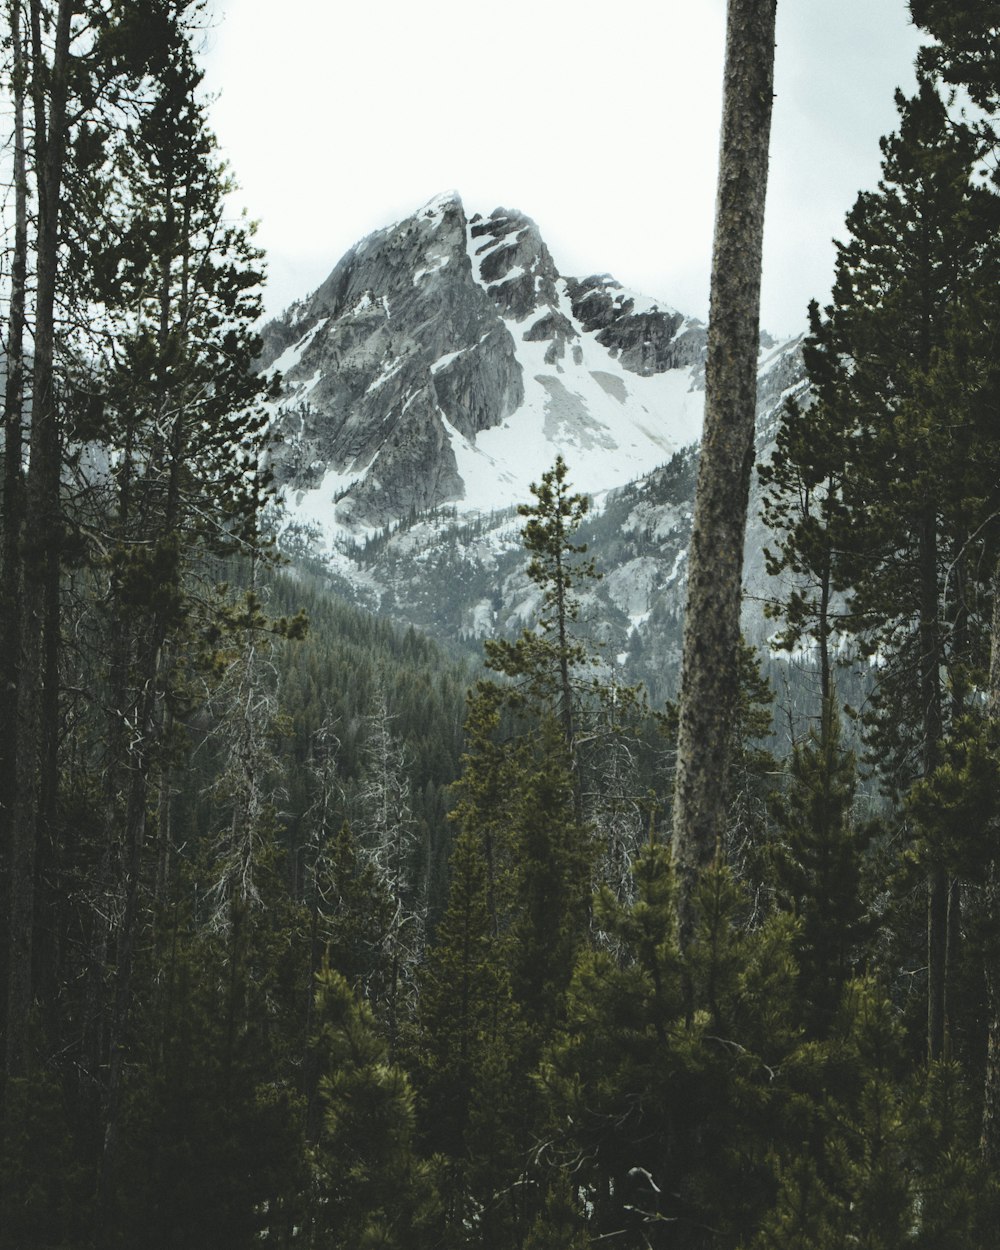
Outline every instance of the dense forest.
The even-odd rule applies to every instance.
[[[808,404],[789,404],[762,475],[774,585],[775,654],[741,653],[724,835],[695,879],[676,873],[670,835],[679,714],[618,682],[579,605],[600,570],[577,533],[589,509],[563,460],[544,467],[522,508],[524,559],[541,607],[519,638],[488,641],[479,665],[335,601],[315,565],[289,563],[276,551],[266,453],[268,384],[254,374],[263,264],[248,223],[226,215],[231,186],[207,125],[196,58],[199,0],[4,0],[9,186],[4,211],[0,653],[0,1250],[234,1247],[703,1250],[991,1250],[1000,1230],[1000,261],[1000,7],[956,0],[910,0],[926,39],[913,96],[897,95],[898,127],[882,141],[882,178],[848,213],[829,300],[810,309]],[[760,672],[783,653],[811,675],[812,707],[789,724],[790,752],[772,753],[772,720],[787,713]]]

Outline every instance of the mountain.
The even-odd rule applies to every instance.
[[[458,194],[439,196],[410,217],[369,235],[343,257],[323,285],[265,328],[261,369],[282,374],[281,396],[274,404],[272,466],[284,500],[280,528],[284,549],[319,566],[345,596],[453,642],[519,629],[534,611],[534,589],[524,575],[515,507],[560,453],[569,465],[573,487],[595,498],[587,535],[604,575],[589,611],[614,656],[632,672],[643,649],[671,669],[679,646],[680,594],[693,495],[695,450],[703,418],[706,327],[664,302],[628,291],[606,273],[580,279],[561,275],[534,222],[512,209],[468,216]],[[763,447],[785,395],[804,386],[798,342],[779,345],[762,335],[758,428]],[[757,583],[764,574],[752,531],[747,576]]]

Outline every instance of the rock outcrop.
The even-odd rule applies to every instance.
[[[438,197],[408,219],[372,234],[347,253],[318,290],[265,328],[262,368],[283,375],[283,394],[275,409],[273,468],[292,510],[299,506],[332,535],[380,527],[408,514],[451,503],[468,510],[522,495],[559,452],[577,464],[598,449],[602,463],[580,483],[591,490],[620,484],[665,461],[674,450],[697,437],[701,411],[698,371],[704,346],[704,327],[663,304],[625,291],[609,278],[563,278],[533,221],[507,208],[468,218],[457,194]]]

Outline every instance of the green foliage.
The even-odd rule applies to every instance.
[[[340,1244],[362,1247],[396,1247],[416,1250],[435,1214],[436,1200],[427,1164],[419,1162],[414,1150],[415,1115],[413,1090],[404,1071],[389,1062],[386,1044],[378,1036],[371,1011],[354,994],[346,980],[332,969],[325,969],[317,976],[316,1019],[322,1071],[320,1087],[324,1111],[323,1129],[314,1155],[315,1195],[312,1211],[313,1245],[326,1245],[331,1236]]]
[[[985,523],[996,510],[997,442],[983,404],[995,319],[994,300],[1000,200],[976,182],[982,143],[968,123],[949,118],[945,102],[931,81],[923,76],[912,99],[898,94],[899,130],[882,141],[882,180],[877,191],[862,193],[847,218],[848,239],[839,245],[833,298],[822,314],[814,303],[804,355],[814,393],[812,405],[787,408],[771,464],[762,468],[766,520],[779,531],[769,567],[794,575],[789,597],[777,608],[786,623],[780,639],[790,648],[811,637],[819,647],[824,701],[830,697],[831,644],[851,635],[866,656],[878,656],[877,689],[864,718],[884,776],[903,787],[930,767],[950,709],[946,681],[954,697],[982,659],[983,599]]]
[[[818,648],[823,700],[830,698],[831,645],[842,626],[843,604],[837,593],[846,589],[837,569],[836,553],[845,546],[851,519],[844,498],[845,475],[850,452],[850,434],[840,398],[847,368],[831,347],[829,325],[823,321],[815,300],[809,306],[810,335],[803,343],[803,356],[810,380],[809,402],[804,405],[791,398],[786,403],[770,461],[757,467],[763,489],[761,515],[776,539],[774,550],[763,551],[769,575],[783,578],[788,589],[783,602],[765,604],[765,613],[784,622],[774,641],[790,652],[810,638]]]
[[[28,1077],[8,1080],[3,1085],[4,1120],[0,1130],[0,1249],[5,1250],[68,1250],[79,1243],[91,1215],[92,1176],[88,1167],[78,1156],[66,1110],[65,1097],[52,1073],[34,1070]]]
[[[908,793],[906,807],[922,834],[913,856],[924,863],[940,863],[964,877],[974,880],[984,880],[991,865],[997,862],[999,851],[996,830],[997,798],[1000,793],[1000,760],[990,736],[979,718],[968,716],[957,723],[952,733],[942,745],[942,761],[933,773],[915,785]]]
[[[834,352],[855,362],[840,388],[852,445],[843,500],[856,536],[840,544],[839,578],[851,586],[849,629],[862,635],[868,653],[880,652],[882,670],[871,726],[887,753],[899,755],[906,726],[921,725],[924,734],[937,738],[946,709],[927,651],[957,682],[977,627],[973,593],[977,555],[973,533],[994,508],[997,444],[972,401],[975,369],[967,340],[962,345],[966,311],[975,306],[981,285],[993,271],[1000,201],[972,182],[979,147],[967,127],[951,124],[936,91],[925,81],[912,101],[899,97],[900,131],[884,141],[883,183],[880,192],[862,195],[847,220],[851,239],[840,248],[834,303],[828,312]],[[941,380],[947,362],[965,358],[963,385],[943,390]]]
[[[847,219],[847,237],[839,246],[832,299],[821,315],[814,304],[804,358],[815,390],[813,406],[788,408],[774,460],[764,471],[767,517],[782,530],[770,567],[792,577],[792,590],[781,608],[786,646],[810,639],[818,646],[824,719],[832,697],[832,656],[848,640],[869,663],[874,689],[859,715],[872,768],[892,802],[918,787],[896,826],[905,840],[888,855],[889,837],[878,846],[898,898],[879,904],[891,922],[896,966],[926,969],[928,1054],[942,1057],[950,1025],[963,1013],[967,1034],[978,1008],[967,999],[977,952],[963,939],[961,880],[977,856],[957,822],[990,819],[981,797],[989,767],[962,728],[984,682],[990,640],[1000,452],[995,428],[997,276],[1000,271],[1000,200],[981,175],[993,140],[989,124],[962,116],[935,73],[968,85],[983,103],[987,98],[966,71],[991,63],[985,39],[991,19],[931,3],[913,4],[915,16],[943,35],[943,45],[923,53],[915,95],[897,94],[898,128],[882,140],[882,176],[877,190],[861,193]],[[851,904],[854,856],[832,766],[825,765],[831,809],[802,814],[809,839],[830,828],[827,875],[833,874],[825,927],[845,937],[858,918]],[[828,1019],[836,993],[831,949],[814,925],[803,970],[818,956],[826,967],[817,995]],[[927,927],[918,922],[900,863],[916,860],[927,877]],[[811,756],[797,753],[792,766],[801,773]],[[816,795],[827,784],[810,765]],[[807,777],[793,778],[793,798]]]
[[[573,1199],[570,1185],[564,1182],[549,1190],[544,1209],[537,1218],[524,1244],[526,1250],[586,1250],[592,1243],[587,1233],[585,1224]]]
[[[544,474],[540,484],[531,484],[536,503],[519,507],[519,514],[528,518],[523,533],[523,545],[531,557],[526,574],[543,591],[534,628],[525,629],[516,641],[489,639],[485,644],[487,666],[513,680],[521,697],[541,702],[558,715],[568,747],[572,751],[575,737],[575,705],[582,674],[593,662],[584,643],[573,637],[573,628],[580,616],[580,602],[573,590],[581,583],[598,577],[593,561],[574,559],[586,554],[586,545],[573,543],[570,538],[590,508],[587,497],[569,493],[567,465],[559,455],[552,470]]]
[[[301,1022],[295,1009],[304,973],[296,948],[302,917],[290,903],[277,877],[259,876],[263,907],[251,908],[234,901],[225,932],[191,925],[179,905],[161,919],[160,941],[147,957],[155,971],[154,990],[143,995],[135,1026],[141,1042],[129,1073],[122,1159],[116,1174],[109,1242],[115,1229],[120,1244],[213,1246],[224,1240],[246,1246],[266,1233],[282,1236],[300,1216],[300,1196],[305,1185],[302,1102],[291,1061],[302,1052]]]
[[[994,115],[1000,107],[1000,54],[997,49],[1000,38],[1000,7],[992,0],[908,0],[913,21],[932,36],[933,42],[921,49],[919,63],[923,68],[941,75],[945,83],[964,86],[977,106]],[[988,124],[983,126],[984,138],[995,141],[995,133]]]
[[[623,1246],[691,1246],[732,1244],[765,1208],[772,1187],[767,1152],[779,1132],[783,1083],[777,1074],[795,1039],[788,1012],[794,974],[787,923],[777,918],[752,934],[741,923],[746,900],[724,869],[705,876],[699,901],[701,922],[686,962],[674,940],[673,873],[666,850],[654,842],[636,862],[637,903],[623,908],[606,890],[600,898],[601,923],[618,937],[619,956],[600,950],[583,952],[573,976],[565,1025],[550,1048],[542,1070],[559,1160],[576,1160],[574,1177],[590,1214],[588,1228],[593,1238],[620,1234]]]
[[[840,715],[831,700],[824,709],[819,730],[811,729],[805,742],[795,746],[789,761],[786,790],[775,804],[776,843],[773,855],[779,906],[791,912],[800,921],[794,942],[802,992],[802,1017],[809,1032],[823,1034],[838,1009],[844,984],[859,971],[866,933],[865,902],[862,893],[862,857],[865,847],[864,833],[855,827],[852,811],[855,794],[855,763],[853,754],[842,747]]]
[[[778,1162],[779,1194],[751,1245],[752,1250],[831,1250],[849,1243],[875,1250],[901,1250],[905,1247],[987,1247],[991,1242],[989,1223],[995,1197],[974,1151],[975,1130],[967,1117],[967,1101],[959,1073],[950,1065],[933,1065],[925,1075],[908,1073],[901,1021],[889,1001],[873,982],[851,982],[826,1045],[808,1049],[792,1079],[802,1081],[798,1122],[804,1135],[797,1150],[791,1137],[789,1153]]]
[[[317,912],[317,937],[331,968],[343,976],[354,989],[376,999],[381,996],[379,986],[386,976],[383,945],[390,922],[392,901],[372,862],[360,856],[350,826],[345,822],[336,836],[332,846],[317,865],[314,902]]]
[[[573,960],[588,934],[592,855],[590,842],[575,816],[574,787],[561,725],[551,714],[510,738],[501,733],[507,694],[496,683],[482,682],[470,702],[468,752],[453,814],[459,829],[448,912],[429,954],[428,1009],[421,1022],[431,1032],[420,1048],[432,1060],[424,1079],[441,1094],[441,1077],[455,1081],[448,1138],[440,1137],[435,1126],[437,1100],[427,1102],[428,1136],[450,1161],[448,1200],[453,1235],[459,1236],[462,1221],[474,1217],[490,1229],[488,1245],[500,1247],[527,1233],[540,1201],[536,1176],[528,1170],[529,1144],[539,1129],[540,1099],[532,1077],[542,1047],[561,1017]],[[464,994],[459,1002],[450,1001],[443,977],[446,968],[457,975]]]
[[[469,1227],[491,1206],[499,1189],[518,1166],[511,1133],[510,1085],[513,1056],[519,1052],[524,1032],[513,1002],[503,945],[495,940],[491,922],[485,867],[477,837],[464,831],[457,837],[451,863],[450,899],[421,972],[418,1023],[418,1083],[425,1148],[445,1161],[438,1180],[449,1238],[456,1244],[463,1244]],[[496,1215],[487,1216],[493,1228]]]
[[[301,607],[309,618],[309,634],[295,646],[280,648],[274,657],[289,727],[284,746],[287,798],[283,805],[289,845],[307,845],[311,835],[305,815],[317,801],[317,782],[311,762],[316,756],[316,736],[324,725],[337,738],[335,785],[329,793],[327,823],[334,830],[347,818],[356,826],[357,795],[378,685],[381,681],[392,732],[405,751],[410,811],[415,822],[414,835],[419,847],[419,862],[413,866],[427,887],[426,903],[432,920],[445,905],[446,867],[452,841],[447,819],[447,786],[458,776],[468,672],[460,663],[452,663],[437,646],[411,629],[404,631],[337,600],[299,570],[295,576],[280,573],[271,580],[270,611],[290,618]]]
[[[966,1082],[955,1063],[932,1065],[907,1110],[906,1133],[919,1192],[919,1231],[913,1241],[922,1250],[960,1250],[964,1247],[987,1247],[995,1237],[1000,1197],[997,1182],[977,1150],[978,1126]]]
[[[539,617],[539,626],[545,634],[559,629],[559,616],[564,612],[571,621],[578,618],[578,605],[568,600],[567,592],[582,581],[592,580],[598,576],[593,560],[572,562],[572,557],[586,554],[586,544],[573,544],[570,539],[590,509],[587,496],[568,493],[568,468],[561,456],[557,456],[553,469],[544,474],[540,484],[531,488],[537,502],[518,506],[518,514],[527,518],[522,537],[523,546],[531,557],[527,570],[528,577],[543,590],[542,608]]]

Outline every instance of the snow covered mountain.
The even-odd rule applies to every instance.
[[[699,380],[706,329],[663,303],[628,293],[606,275],[579,280],[561,277],[533,221],[507,209],[468,219],[457,194],[434,199],[412,217],[371,235],[345,256],[321,288],[267,328],[264,368],[280,370],[285,380],[279,425],[283,446],[275,462],[291,514],[318,525],[330,540],[444,504],[479,511],[501,508],[527,496],[528,486],[563,452],[578,488],[594,493],[634,480],[698,438],[704,406]]]
[[[272,465],[283,496],[282,532],[285,548],[318,563],[344,594],[452,640],[515,630],[532,615],[532,588],[524,577],[515,507],[560,453],[568,463],[573,487],[595,497],[592,545],[606,576],[591,606],[614,653],[625,663],[655,628],[653,652],[672,663],[692,499],[694,452],[703,422],[705,326],[664,303],[625,290],[607,274],[578,279],[560,274],[533,221],[510,209],[468,217],[457,193],[435,198],[407,219],[374,233],[347,252],[321,287],[265,328],[262,370],[282,373],[282,394],[274,405]],[[762,338],[759,426],[763,444],[784,395],[803,386],[797,343],[778,345]],[[752,536],[748,578],[764,576]]]

